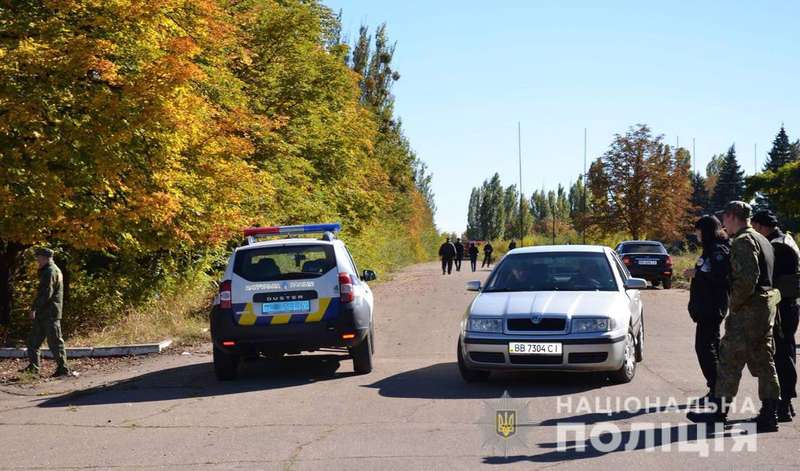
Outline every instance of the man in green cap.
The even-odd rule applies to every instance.
[[[50,350],[57,363],[57,368],[53,377],[69,376],[70,372],[68,367],[64,342],[62,337],[60,322],[62,313],[63,293],[63,277],[61,271],[53,261],[53,251],[47,248],[40,248],[35,251],[36,259],[39,271],[39,285],[30,314],[32,325],[31,331],[27,341],[27,350],[30,363],[25,371],[38,374],[40,367],[40,358],[39,349],[46,338]]]
[[[755,420],[758,432],[778,431],[777,408],[780,395],[780,388],[773,357],[774,351],[773,330],[780,294],[773,286],[774,251],[770,242],[751,227],[750,221],[752,210],[749,204],[734,200],[727,205],[723,214],[723,224],[732,238],[730,262],[731,266],[731,286],[730,313],[725,320],[725,334],[720,343],[719,361],[713,403],[716,409],[710,413],[690,413],[689,418],[694,421],[726,422],[729,404],[738,392],[743,367],[747,366],[751,374],[758,379],[758,394],[763,406]]]

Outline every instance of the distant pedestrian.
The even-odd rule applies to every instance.
[[[456,249],[453,243],[451,243],[448,237],[440,247],[439,252],[439,256],[441,257],[442,267],[442,275],[451,274],[453,265],[454,259],[456,255]]]
[[[482,267],[491,267],[492,261],[493,246],[488,240],[483,249],[484,255],[483,264],[482,262]]]
[[[517,248],[517,243],[513,240],[511,240],[510,244],[509,242],[508,250],[509,252]]]
[[[696,323],[695,342],[695,349],[699,364],[709,390],[706,399],[710,400],[713,396],[717,374],[717,366],[719,358],[720,326],[729,309],[730,287],[730,246],[727,235],[722,230],[721,222],[715,217],[706,215],[700,218],[695,225],[696,236],[703,249],[695,267],[686,270],[685,277],[691,280],[690,297],[688,309],[691,319]]]
[[[53,261],[53,251],[46,248],[38,248],[35,253],[38,267],[39,284],[36,296],[29,317],[32,322],[32,326],[27,342],[27,350],[30,363],[23,371],[38,374],[40,369],[40,358],[39,349],[46,338],[50,350],[57,363],[57,368],[53,376],[57,377],[70,375],[60,323],[62,315],[63,291],[63,277],[61,271]]]
[[[479,250],[475,243],[476,242],[470,242],[469,246],[468,253],[470,259],[471,269],[474,273],[476,270],[477,261],[479,253]]]
[[[455,246],[456,251],[455,264],[456,271],[460,271],[461,266],[462,262],[464,256],[465,248],[459,237],[456,241]]]
[[[800,305],[797,300],[800,295],[800,250],[791,235],[779,230],[777,217],[769,211],[758,211],[752,219],[754,229],[771,241],[775,256],[775,264],[773,274],[773,286],[780,291],[781,296],[774,329],[775,350],[774,359],[781,392],[781,398],[778,408],[778,419],[782,422],[791,422],[794,412],[791,399],[797,397],[796,390],[797,377],[796,364],[796,347],[795,334],[797,330],[800,313]]]

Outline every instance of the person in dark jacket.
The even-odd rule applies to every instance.
[[[696,236],[702,247],[702,253],[694,268],[686,270],[685,277],[691,279],[690,296],[688,309],[691,318],[696,324],[695,349],[698,360],[709,389],[708,398],[712,396],[716,382],[720,340],[720,324],[728,313],[730,294],[730,247],[729,242],[720,222],[716,217],[707,215],[700,218],[695,225]]]
[[[491,267],[492,259],[493,247],[490,242],[487,241],[486,245],[485,245],[483,250],[484,254],[484,260],[483,258],[482,268],[485,267]]]
[[[470,242],[469,246],[468,253],[470,260],[471,268],[472,272],[476,272],[477,261],[479,253],[479,250],[475,243],[476,242]]]
[[[455,247],[456,251],[455,264],[456,271],[460,271],[462,260],[464,256],[465,247],[462,243],[460,238],[456,239]]]
[[[780,385],[781,397],[778,407],[778,421],[791,423],[794,412],[791,399],[797,397],[796,390],[797,377],[796,364],[796,345],[795,336],[800,315],[800,305],[798,301],[800,262],[800,250],[791,235],[783,233],[779,228],[777,217],[769,211],[759,211],[753,216],[752,225],[755,230],[770,240],[774,250],[775,260],[773,271],[774,286],[781,292],[781,300],[778,305],[778,310],[774,330],[775,352],[773,357]]]
[[[456,255],[456,250],[455,245],[451,243],[448,237],[445,242],[440,246],[439,253],[442,263],[442,275],[451,274],[453,265],[453,262]]]
[[[516,241],[512,240],[509,244],[508,249],[509,252],[517,248],[517,244]]]

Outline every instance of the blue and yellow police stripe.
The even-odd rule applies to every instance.
[[[319,322],[323,320],[329,320],[336,317],[338,313],[338,306],[339,302],[338,298],[320,298],[318,304],[318,308],[315,312],[304,314],[291,314],[257,315],[254,310],[254,303],[238,304],[234,304],[235,319],[239,325],[245,326],[258,325],[262,326],[267,325],[279,325],[309,323]]]

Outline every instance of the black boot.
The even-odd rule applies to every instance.
[[[729,401],[714,397],[709,397],[708,404],[712,407],[712,411],[699,412],[691,411],[687,414],[687,418],[694,423],[721,423],[725,424],[727,420],[727,415],[729,407]]]
[[[777,408],[777,418],[778,422],[791,422],[793,416],[791,408],[791,402],[787,401],[781,400]]]
[[[778,419],[777,415],[778,401],[773,399],[763,400],[761,409],[758,415],[754,420],[755,421],[758,433],[773,432],[778,431]]]

